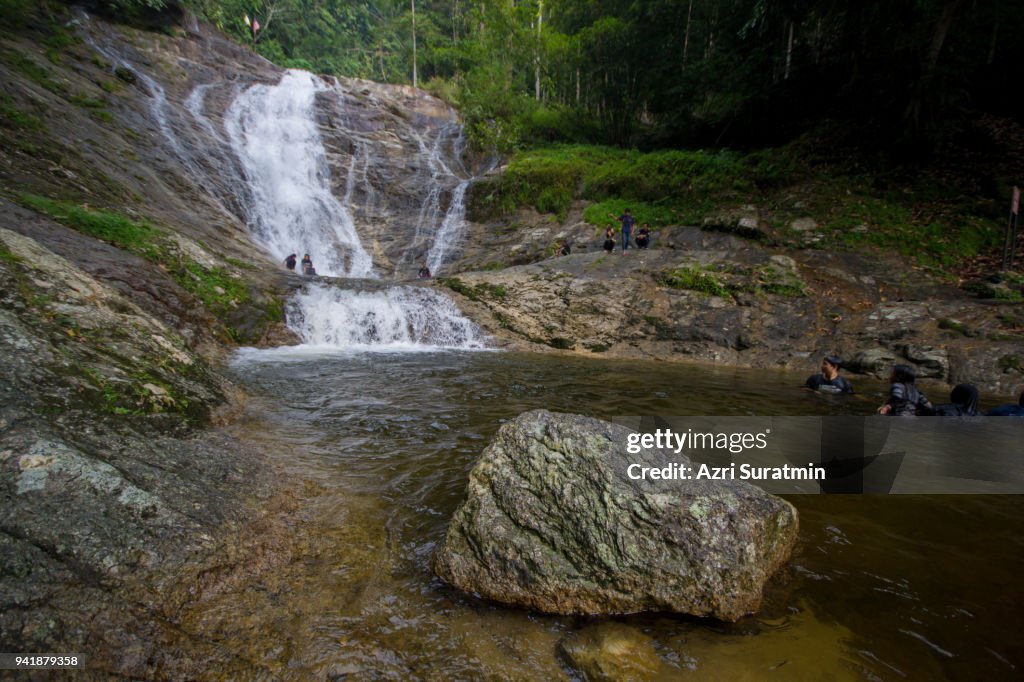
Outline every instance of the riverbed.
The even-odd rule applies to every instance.
[[[557,654],[558,642],[569,634],[594,628],[600,619],[544,616],[485,602],[446,586],[431,575],[427,563],[464,491],[469,468],[501,423],[528,409],[540,407],[606,418],[628,415],[791,415],[870,414],[883,396],[883,383],[857,378],[858,396],[822,396],[799,388],[804,377],[785,372],[491,352],[420,351],[330,352],[298,348],[241,352],[229,373],[251,395],[244,416],[230,428],[235,435],[274,454],[287,478],[308,481],[303,520],[293,531],[306,536],[309,551],[257,584],[204,600],[190,616],[192,628],[234,652],[240,667],[233,676],[296,679],[571,679],[572,671]],[[732,625],[678,616],[644,615],[608,619],[628,626],[659,658],[658,679],[743,680],[1009,679],[1019,674],[1024,662],[1021,574],[1024,570],[1024,501],[1018,496],[805,496],[789,497],[801,512],[800,542],[790,565],[769,585],[763,612]]]

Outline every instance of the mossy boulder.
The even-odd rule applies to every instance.
[[[534,410],[503,426],[470,473],[467,498],[455,513],[433,561],[434,571],[444,580],[460,588],[500,602],[559,614],[612,614],[651,611],[677,612],[732,621],[759,609],[766,580],[787,561],[798,534],[798,516],[793,505],[744,482],[695,480],[633,481],[626,474],[631,463],[690,463],[685,456],[649,451],[635,455],[626,453],[628,428],[586,417]]]

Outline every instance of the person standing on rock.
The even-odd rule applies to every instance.
[[[629,247],[631,239],[633,227],[635,223],[634,219],[631,213],[631,209],[627,208],[622,215],[617,217],[613,214],[609,213],[609,217],[616,219],[621,223],[622,249],[623,255]]]
[[[914,369],[908,365],[899,364],[893,367],[890,379],[891,383],[890,396],[886,403],[877,409],[878,414],[897,416],[914,416],[918,414],[930,414],[934,412],[933,406],[925,396],[919,392],[914,384],[916,377]]]
[[[284,264],[289,271],[294,271],[296,266],[297,260],[297,254],[293,253],[293,254],[288,255],[284,261]]]
[[[813,375],[806,380],[805,387],[823,392],[849,394],[854,392],[852,382],[838,374],[843,360],[836,356],[830,355],[823,358],[820,368],[820,373]]]

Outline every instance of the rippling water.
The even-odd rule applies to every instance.
[[[309,538],[304,558],[257,585],[206,603],[195,616],[197,628],[238,653],[241,667],[230,676],[272,679],[564,679],[571,673],[555,652],[559,639],[592,623],[589,619],[543,616],[482,602],[443,585],[428,570],[428,559],[463,493],[469,468],[500,424],[527,409],[541,407],[607,418],[638,414],[693,415],[869,414],[881,400],[883,384],[859,380],[854,398],[816,395],[799,389],[803,376],[772,372],[500,353],[420,352],[312,354],[289,350],[241,354],[231,371],[253,396],[246,416],[234,428],[239,436],[275,452],[290,475],[311,481],[305,525],[294,531]],[[802,496],[790,498],[801,511],[801,540],[790,567],[771,585],[762,614],[731,625],[673,616],[648,615],[613,619],[648,634],[661,660],[661,678],[705,680],[1009,679],[1020,676],[1024,660],[1021,574],[1024,570],[1024,501],[1013,496]]]

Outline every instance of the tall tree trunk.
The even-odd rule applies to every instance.
[[[535,99],[540,102],[541,96],[541,45],[543,14],[543,0],[539,0],[538,4],[537,23],[537,42],[535,50],[535,63],[534,68],[535,74]]]
[[[999,28],[999,24],[997,21],[993,26],[992,34],[988,53],[986,63],[989,67],[993,64],[996,50]]]
[[[413,84],[414,87],[418,87],[417,51],[416,26],[415,0],[410,0],[411,4],[412,20],[412,36],[413,58],[412,70]]]
[[[457,40],[457,20],[459,12],[459,4],[458,0],[455,0],[452,15],[452,42],[454,48],[454,44]]]
[[[791,71],[792,53],[794,37],[794,30],[795,22],[790,20],[787,44],[784,74],[784,80],[788,80],[790,76]]]
[[[953,24],[958,12],[967,0],[948,0],[943,6],[933,32],[931,43],[923,61],[921,75],[912,90],[911,96],[904,117],[909,124],[915,128],[919,128],[921,124],[921,117],[925,107],[925,100],[933,84],[933,80],[941,51],[949,31]]]
[[[693,0],[690,0],[688,7],[685,26],[683,50],[682,55],[682,64],[681,71],[684,71],[687,63],[689,41],[690,39],[691,16],[692,14]]]

